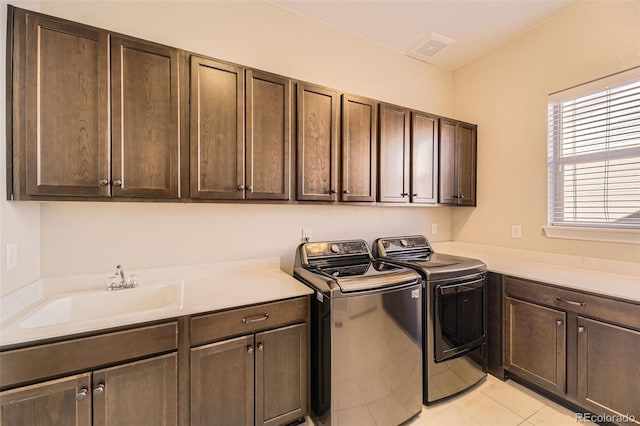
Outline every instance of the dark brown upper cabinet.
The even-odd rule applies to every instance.
[[[337,170],[336,166],[337,148],[338,95],[336,91],[305,83],[298,83],[297,88],[297,181],[296,190],[297,200],[310,201],[336,201],[337,185]]]
[[[410,198],[412,203],[421,204],[433,204],[437,203],[438,195],[438,117],[430,114],[419,112],[411,112],[411,119],[411,194]]]
[[[242,199],[244,195],[244,152],[243,123],[244,101],[244,70],[240,67],[210,60],[196,56],[191,56],[191,90],[190,173],[191,197],[201,199]]]
[[[285,200],[290,200],[290,190],[291,90],[291,82],[288,78],[248,69],[246,73],[246,199]]]
[[[410,155],[410,113],[408,109],[387,104],[380,104],[379,111],[379,160],[378,175],[379,179],[378,192],[378,202],[409,203],[410,199],[409,187]]]
[[[8,193],[15,199],[60,199],[64,197],[126,197],[179,198],[178,66],[176,50],[155,44],[112,35],[103,30],[10,7],[11,42],[9,50],[12,87],[9,95],[12,107],[9,113],[11,120],[8,143],[13,163],[9,168],[9,179],[13,184]]]
[[[341,141],[341,193],[340,197],[341,201],[358,202],[375,202],[376,193],[376,100],[343,94],[341,111],[342,117],[341,124],[342,128]]]
[[[440,182],[439,203],[444,204],[471,206],[476,206],[476,164],[477,142],[477,125],[441,118],[440,123]]]
[[[109,119],[108,52],[109,43],[107,33],[82,25],[47,18],[21,10],[15,10],[13,58],[13,120],[14,180],[14,196],[18,199],[27,196],[87,196],[108,197],[110,193],[109,149],[110,145]]]
[[[244,68],[195,56],[191,56],[191,197],[201,199],[238,200],[244,199],[285,200],[290,199],[290,150],[291,82],[287,78],[252,70],[246,70],[246,89]]]
[[[165,46],[118,37],[111,37],[112,117],[112,176],[113,196],[164,198],[177,198],[179,193],[179,153],[178,55],[176,50]]]

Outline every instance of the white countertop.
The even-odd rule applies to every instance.
[[[521,250],[475,244],[452,242],[432,243],[434,251],[440,253],[476,258],[486,263],[489,271],[550,284],[587,291],[604,295],[640,302],[640,263],[624,262],[595,258],[554,254],[525,250]]]
[[[24,326],[24,320],[47,303],[72,295],[102,293],[124,295],[133,290],[125,289],[107,293],[105,283],[110,273],[40,280],[29,285],[0,299],[0,347],[111,328],[188,315],[296,297],[311,294],[312,290],[281,270],[278,258],[266,258],[181,267],[130,271],[138,276],[139,288],[170,285],[177,295],[174,303],[155,309],[116,315],[84,321],[65,322],[61,324],[29,328]],[[100,310],[101,306],[93,306],[94,310]]]

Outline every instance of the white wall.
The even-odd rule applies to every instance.
[[[546,225],[547,209],[547,94],[617,72],[640,64],[640,1],[584,1],[475,61],[454,72],[454,117],[478,123],[478,207],[474,209],[456,209],[453,213],[453,240],[501,246],[636,262],[640,262],[640,247],[636,245],[550,239],[542,235],[541,226]],[[511,239],[511,224],[522,224],[523,239]]]
[[[436,241],[450,240],[451,208],[407,208],[340,206],[136,203],[22,202],[2,204],[7,209],[20,209],[14,216],[2,216],[3,225],[12,228],[22,221],[35,237],[28,239],[35,244],[21,248],[21,260],[39,265],[41,277],[70,275],[111,270],[119,262],[130,268],[139,268],[197,263],[257,256],[280,256],[285,269],[290,270],[295,248],[299,242],[302,227],[313,228],[313,239],[364,238],[369,241],[380,235],[424,233]],[[108,29],[323,85],[438,114],[452,115],[452,73],[422,63],[265,2],[259,1],[162,2],[158,1],[47,1],[42,2],[40,9],[44,13]],[[3,276],[0,295],[22,285],[25,281]],[[432,221],[438,223],[439,233],[433,237],[430,233]],[[3,233],[0,237],[3,249],[10,236]],[[11,2],[29,9],[23,2]]]
[[[0,105],[0,166],[1,171],[0,176],[0,295],[11,291],[39,278],[40,274],[40,209],[38,203],[13,203],[7,201],[5,165],[6,157],[6,123],[5,116],[6,102],[2,101]],[[0,4],[0,45],[3,51],[0,55],[2,59],[0,67],[0,99],[6,99],[6,72],[4,50],[6,45],[7,3],[3,0]],[[7,243],[16,243],[18,247],[18,267],[10,270],[6,270],[6,247]],[[30,9],[35,10],[39,9],[39,2],[32,1],[27,4]]]

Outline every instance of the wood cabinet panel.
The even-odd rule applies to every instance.
[[[80,338],[0,352],[0,386],[4,388],[48,377],[57,376],[122,361],[177,349],[177,326],[175,322],[162,324]]]
[[[440,123],[440,159],[439,163],[440,171],[440,184],[439,203],[444,204],[476,206],[476,176],[477,126],[467,123],[441,118]]]
[[[307,392],[308,358],[307,349],[308,345],[307,324],[300,324],[256,334],[255,338],[257,351],[256,356],[256,424],[263,425],[282,425],[305,416],[307,412]]]
[[[14,121],[16,126],[26,125],[26,190],[29,195],[81,196],[109,196],[109,162],[109,113],[107,33],[77,24],[63,22],[27,13],[26,20],[26,121]],[[107,181],[103,186],[98,183],[102,180]],[[20,134],[23,130],[17,129],[16,134]]]
[[[232,336],[244,334],[308,320],[309,304],[307,296],[295,299],[280,301],[242,308],[196,316],[191,319],[191,340],[193,346]]]
[[[458,205],[474,206],[476,203],[476,156],[477,147],[476,126],[465,123],[459,123],[456,130],[456,173],[458,192]]]
[[[63,426],[92,426],[92,407],[91,374],[87,373],[52,381],[45,382],[0,393],[0,425],[11,426],[15,425],[46,426],[52,425]],[[82,398],[78,395],[84,390],[86,394]]]
[[[638,329],[640,329],[640,305],[633,303],[580,292],[512,277],[505,277],[505,291],[507,295],[552,307],[577,313],[581,315],[597,318]]]
[[[250,335],[205,346],[191,349],[191,426],[225,426],[229,425],[250,426],[254,425],[254,336]]]
[[[578,375],[577,398],[580,403],[597,413],[631,415],[635,417],[635,424],[640,424],[640,382],[632,372],[640,357],[640,332],[578,316],[578,349],[577,353]]]
[[[246,171],[246,199],[257,199],[288,200],[290,196],[290,147],[291,83],[289,79],[253,70],[246,70]]]
[[[411,162],[410,166],[411,172],[411,202],[416,203],[432,204],[437,202],[438,194],[438,117],[429,114],[418,112],[412,112],[411,117]]]
[[[439,163],[440,175],[439,201],[442,204],[456,204],[457,200],[456,196],[457,192],[457,188],[455,176],[456,170],[455,166],[456,160],[455,135],[456,133],[456,123],[452,121],[441,119],[440,122]]]
[[[342,99],[342,111],[341,162],[342,166],[341,185],[341,201],[358,201],[371,202],[375,201],[376,191],[376,104],[374,100],[343,94]]]
[[[552,309],[507,297],[504,302],[505,328],[505,365],[508,370],[558,394],[564,394],[566,390],[566,316],[564,312]]]
[[[168,47],[111,36],[112,111],[112,183],[114,196],[169,198],[177,198],[179,191],[179,130],[178,65],[177,50]]]
[[[177,425],[177,356],[175,353],[97,371],[93,375],[93,403],[94,413],[93,422],[94,426],[118,426],[125,425],[148,426],[172,426]],[[103,392],[99,393],[95,391],[100,385],[104,385]]]
[[[409,192],[409,177],[410,131],[409,127],[410,117],[409,111],[403,108],[385,104],[380,104],[379,121],[380,132],[379,155],[379,193],[378,200],[382,202],[407,203],[410,201]]]
[[[336,151],[337,145],[338,95],[335,91],[308,84],[299,83],[297,90],[297,186],[296,192],[298,200],[315,201],[335,201],[337,189]]]
[[[191,197],[201,199],[242,199],[244,183],[244,148],[243,125],[244,103],[244,70],[239,67],[198,57],[191,56],[191,114],[190,119]]]

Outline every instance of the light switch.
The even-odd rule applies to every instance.
[[[512,225],[512,230],[511,234],[512,238],[517,239],[521,239],[522,237],[522,226],[520,225]]]
[[[434,236],[436,233],[437,235],[438,229],[437,223],[432,223],[431,226],[431,232]]]

